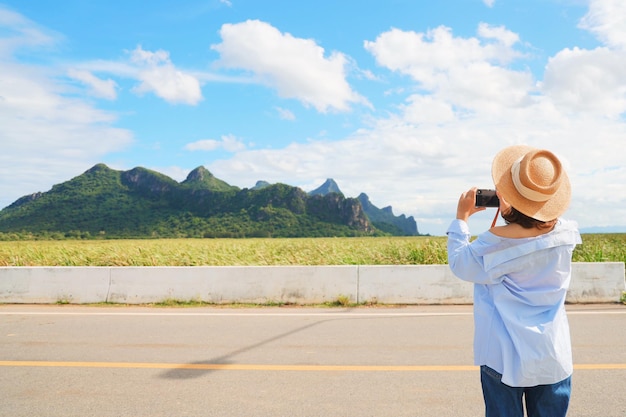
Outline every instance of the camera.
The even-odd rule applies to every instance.
[[[499,207],[500,203],[497,195],[495,190],[487,189],[478,189],[476,193],[476,197],[475,206],[478,207]]]

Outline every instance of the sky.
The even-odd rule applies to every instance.
[[[182,182],[191,170],[202,165],[223,181],[241,188],[252,188],[258,180],[293,185],[310,192],[332,177],[348,198],[365,192],[376,207],[392,206],[394,215],[414,216],[421,234],[443,235],[454,216],[459,195],[471,187],[494,188],[490,173],[493,156],[504,147],[520,143],[553,151],[562,161],[572,184],[572,201],[564,217],[578,221],[580,228],[609,227],[626,232],[626,2],[620,0],[449,0],[435,1],[395,0],[266,0],[90,1],[0,0],[0,209],[23,196],[48,189],[81,174],[99,162],[119,171],[143,166]],[[470,218],[470,228],[475,235],[488,228],[495,211],[491,209]]]

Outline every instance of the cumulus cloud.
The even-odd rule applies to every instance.
[[[503,147],[521,143],[552,150],[560,156],[568,170],[574,191],[574,199],[566,216],[575,218],[583,225],[613,225],[626,215],[626,169],[620,152],[626,132],[626,125],[620,116],[624,111],[621,68],[625,68],[620,51],[603,48],[592,50],[563,50],[550,59],[540,89],[529,73],[513,69],[508,65],[525,56],[513,48],[520,43],[519,37],[505,28],[482,25],[478,28],[478,37],[453,37],[450,29],[441,27],[425,34],[393,29],[380,35],[375,42],[366,42],[365,46],[383,69],[407,75],[406,91],[415,91],[389,116],[373,120],[372,124],[339,141],[312,140],[306,143],[294,143],[282,149],[258,149],[239,152],[231,158],[212,163],[211,170],[233,183],[246,184],[261,178],[271,181],[289,181],[310,191],[332,176],[349,197],[366,192],[374,204],[383,205],[392,204],[394,212],[414,215],[422,232],[442,234],[454,213],[458,194],[472,186],[491,186],[490,168],[493,155]],[[477,230],[488,227],[494,212],[477,214],[473,222]]]
[[[189,151],[212,151],[222,149],[228,152],[237,152],[246,149],[246,145],[233,135],[223,135],[220,140],[206,139],[197,141],[187,144],[184,148]]]
[[[339,52],[333,52],[326,58],[324,49],[314,41],[295,37],[288,33],[282,33],[270,24],[257,20],[249,20],[243,23],[223,25],[220,32],[223,41],[210,47],[221,55],[216,65],[227,68],[239,69],[253,73],[259,82],[275,89],[281,97],[297,99],[307,106],[312,106],[320,112],[334,111],[348,111],[353,103],[369,104],[365,99],[353,90],[346,79],[346,67],[349,61],[345,55]]]
[[[74,63],[73,68],[68,71],[69,76],[82,82],[90,88],[90,93],[103,98],[112,99],[117,97],[119,89],[117,82],[110,78],[103,79],[97,75],[103,74],[121,79],[129,79],[139,82],[130,90],[140,96],[151,93],[172,104],[185,104],[195,106],[203,100],[201,88],[201,81],[225,82],[246,82],[247,80],[235,79],[199,71],[195,72],[183,71],[176,67],[172,61],[169,52],[161,49],[154,51],[145,50],[139,45],[133,50],[128,52],[128,59],[118,61],[98,60]]]
[[[514,45],[519,42],[519,35],[510,31],[503,26],[494,26],[483,23],[480,23],[477,31],[479,36],[484,39],[492,39],[496,41],[495,47],[502,45],[499,51],[491,52],[485,56],[488,57],[491,55],[500,56],[499,60],[505,62],[517,57],[519,54],[510,48]],[[489,45],[486,49],[493,48],[494,45]]]
[[[626,2],[619,0],[590,0],[588,13],[584,16],[580,22],[579,27],[591,31],[601,42],[610,47],[615,48],[626,49]]]
[[[611,118],[621,117],[626,111],[626,75],[623,70],[626,66],[626,3],[619,0],[590,0],[588,13],[579,21],[579,27],[592,33],[605,45],[591,50],[576,47],[564,49],[551,58],[547,65],[542,89],[554,102],[573,111],[582,111],[602,115]]]
[[[137,76],[141,83],[133,89],[136,93],[141,94],[148,92],[152,92],[167,101],[175,104],[179,103],[195,105],[202,100],[202,94],[199,81],[193,76],[177,69],[170,60],[168,52],[161,50],[154,52],[143,50],[141,45],[131,52],[131,62],[138,66],[139,70]]]
[[[568,214],[584,226],[621,225],[626,217],[626,169],[621,151],[626,133],[626,80],[622,68],[626,68],[619,15],[619,2],[593,0],[581,26],[596,35],[605,44],[591,49],[568,47],[548,59],[542,79],[536,79],[525,69],[524,38],[502,26],[479,24],[473,37],[456,36],[451,28],[441,26],[425,32],[389,29],[363,44],[379,66],[356,73],[362,82],[394,79],[385,98],[391,105],[378,113],[368,113],[366,123],[345,138],[299,141],[279,149],[261,149],[245,145],[241,138],[230,135],[188,143],[183,150],[199,153],[232,154],[207,166],[217,177],[244,187],[261,179],[292,184],[311,191],[332,176],[349,197],[365,191],[376,206],[392,205],[395,213],[414,215],[422,232],[442,234],[454,214],[459,193],[472,186],[491,186],[490,168],[493,155],[504,146],[522,143],[554,150],[563,160],[573,185],[574,197]],[[135,92],[153,94],[172,103],[196,104],[202,99],[199,82],[259,82],[276,90],[281,97],[294,99],[321,112],[345,111],[367,102],[352,89],[346,78],[357,64],[340,52],[328,53],[313,40],[294,37],[258,20],[222,26],[222,42],[212,47],[219,53],[219,67],[242,74],[234,78],[177,69],[167,51],[137,48],[122,61],[98,61],[77,64],[68,74],[105,98],[124,91],[108,81],[117,77],[138,81]],[[65,92],[60,75],[12,59],[14,44],[46,49],[59,39],[14,14],[0,14],[0,21],[21,22],[19,29],[0,31],[0,52],[9,58],[0,60],[0,144],[0,177],[13,179],[0,184],[0,194],[15,194],[8,186],[35,191],[75,175],[105,154],[118,151],[132,141],[131,133],[114,127],[117,117]],[[492,211],[472,219],[473,230],[489,227]],[[284,107],[274,106],[272,115],[290,120],[296,116]],[[187,172],[170,166],[170,172]]]
[[[493,183],[490,175],[491,161],[496,152],[506,146],[522,143],[541,148],[547,148],[559,154],[567,167],[573,185],[575,197],[567,217],[573,217],[583,225],[614,225],[616,218],[626,215],[626,173],[621,154],[616,151],[626,134],[626,128],[622,122],[590,117],[584,119],[565,115],[549,104],[542,103],[523,109],[511,109],[504,111],[502,119],[479,117],[458,118],[452,121],[449,108],[426,97],[420,102],[413,96],[410,104],[425,108],[434,105],[442,123],[414,124],[415,113],[400,113],[378,121],[372,128],[364,129],[340,141],[310,141],[306,143],[294,143],[282,149],[263,149],[242,151],[230,158],[211,163],[210,170],[233,184],[252,184],[261,178],[271,182],[287,182],[309,191],[317,187],[328,177],[334,178],[347,196],[355,197],[362,192],[367,193],[374,204],[381,206],[392,205],[396,214],[403,213],[415,216],[422,233],[443,234],[448,223],[454,216],[457,199],[461,192],[473,186],[491,187]],[[488,228],[493,212],[478,214],[472,223],[477,230]]]
[[[584,50],[579,48],[567,49],[562,50],[550,59],[546,67],[543,88],[544,93],[557,104],[573,111],[578,111],[603,115],[610,117],[618,117],[626,111],[626,75],[623,70],[626,66],[626,51],[614,51],[604,47],[600,47],[593,50]]]
[[[518,35],[504,28],[481,24],[478,29],[479,37],[466,38],[454,37],[450,28],[441,26],[424,33],[394,29],[383,33],[374,41],[366,41],[363,47],[373,55],[380,66],[409,76],[418,83],[421,88],[434,94],[443,96],[454,105],[477,111],[483,110],[493,111],[495,106],[507,106],[514,107],[528,104],[529,94],[534,87],[532,76],[529,72],[515,71],[504,66],[523,55],[513,48],[519,41]]]
[[[407,100],[407,104],[399,106],[404,110],[403,118],[408,122],[416,125],[431,124],[442,124],[454,121],[456,117],[453,107],[449,102],[443,100],[439,100],[431,96],[427,96],[418,94],[413,94]]]

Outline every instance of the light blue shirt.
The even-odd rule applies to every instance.
[[[474,283],[474,355],[475,365],[485,365],[502,374],[502,382],[513,387],[528,387],[559,382],[571,375],[573,370],[570,335],[564,304],[571,277],[571,259],[574,246],[582,242],[575,222],[560,220],[551,232],[532,238],[506,238],[497,236],[487,230],[470,243],[470,234],[468,224],[461,220],[454,220],[448,230],[448,261],[451,269],[457,277]]]

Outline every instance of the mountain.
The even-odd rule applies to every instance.
[[[183,186],[199,189],[205,189],[213,191],[222,191],[239,190],[239,188],[232,186],[217,178],[208,170],[204,167],[200,166],[191,171],[187,177],[182,183]]]
[[[622,233],[626,233],[626,226],[605,226],[603,227],[589,227],[580,229],[580,233],[587,234],[603,234]]]
[[[321,186],[314,190],[309,192],[309,195],[326,195],[331,193],[335,193],[343,195],[339,188],[337,184],[334,180],[329,178],[324,182]]]
[[[253,190],[259,190],[263,188],[265,188],[271,185],[269,182],[263,181],[259,180],[261,181],[257,181],[255,185],[252,189]]]
[[[398,221],[389,208],[384,216],[370,202],[367,214],[360,199],[345,197],[331,178],[320,189],[320,193],[307,193],[299,188],[283,184],[260,182],[252,189],[242,189],[230,185],[214,176],[204,167],[197,167],[180,183],[160,173],[140,167],[125,171],[114,170],[103,164],[98,164],[77,177],[53,186],[51,190],[22,197],[0,212],[0,238],[10,238],[11,234],[24,236],[31,235],[48,238],[82,237],[133,238],[162,237],[294,237],[317,236],[365,236],[369,235],[410,234]]]
[[[369,219],[376,228],[393,235],[414,236],[419,235],[417,225],[413,217],[406,217],[405,215],[395,216],[391,206],[380,209],[372,204],[366,194],[362,193],[357,198],[361,204],[362,208]],[[309,195],[320,195],[325,196],[334,193],[344,196],[337,183],[330,177],[319,187],[314,190],[309,192]]]
[[[397,216],[393,215],[392,207],[388,206],[380,209],[375,206],[370,202],[369,198],[365,193],[361,193],[357,198],[360,202],[365,213],[374,226],[393,235],[399,235],[414,236],[419,235],[417,225],[413,217],[411,216],[407,218],[404,214]]]

